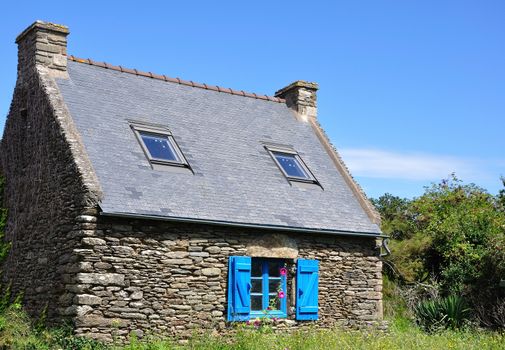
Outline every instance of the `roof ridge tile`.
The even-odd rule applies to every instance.
[[[146,72],[122,67],[121,65],[117,66],[104,62],[100,62],[87,59],[78,58],[72,55],[67,58],[73,62],[82,63],[116,71],[149,78],[193,87],[198,88],[245,97],[280,103],[284,103],[285,100],[277,97],[246,92],[242,90],[239,91],[228,88],[189,81],[183,80],[179,78],[172,78],[165,75],[160,75],[150,72]]]

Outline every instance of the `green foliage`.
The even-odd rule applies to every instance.
[[[482,325],[490,326],[491,319],[497,320],[492,327],[503,327],[502,306],[505,299],[505,288],[500,288],[500,281],[505,279],[505,188],[495,196],[472,184],[465,185],[453,175],[449,178],[426,188],[422,196],[412,200],[403,199],[387,194],[373,201],[382,217],[382,228],[384,232],[391,235],[392,239],[389,245],[392,253],[385,261],[384,272],[394,281],[403,286],[404,291],[413,289],[407,286],[419,284],[426,285],[425,280],[435,280],[441,295],[462,295],[472,302],[472,308]],[[483,317],[484,313],[476,310],[494,310],[494,317]],[[429,302],[426,307],[416,311],[429,313]],[[505,187],[505,178],[501,179]],[[410,299],[418,299],[422,295]],[[414,305],[409,300],[408,305]],[[432,314],[430,318],[436,319]]]
[[[9,284],[7,285],[6,285],[2,292],[0,296],[0,313],[5,311],[11,304],[11,285]],[[0,288],[1,290],[1,285]]]
[[[47,312],[48,304],[46,304],[39,316],[35,321],[33,327],[34,325],[34,330],[39,333],[43,332],[45,329],[47,316]]]
[[[149,341],[135,341],[125,346],[111,346],[110,350],[231,350],[296,350],[373,349],[386,349],[391,350],[402,349],[463,349],[467,350],[502,349],[505,336],[499,334],[495,334],[446,331],[431,335],[421,332],[414,326],[401,331],[394,328],[388,333],[375,330],[363,331],[347,331],[336,329],[325,330],[319,329],[302,330],[291,333],[282,332],[265,334],[251,329],[245,329],[234,335],[224,336],[207,334],[191,338],[186,345],[167,340]]]
[[[462,185],[458,179],[454,177],[428,188],[423,196],[412,202],[412,209],[416,214],[416,224],[421,234],[431,238],[432,242],[426,257],[425,267],[440,280],[446,293],[458,293],[467,292],[466,287],[470,287],[482,278],[482,260],[489,252],[489,244],[491,240],[504,235],[505,221],[505,215],[497,209],[495,198],[483,190],[473,185]]]
[[[390,332],[386,333],[372,329],[368,331],[347,331],[336,329],[315,329],[295,331],[291,333],[282,332],[265,334],[252,329],[244,329],[233,335],[228,336],[205,334],[191,337],[185,345],[169,340],[139,340],[135,339],[125,346],[113,345],[107,348],[113,350],[296,350],[373,349],[386,349],[390,350],[403,349],[463,349],[467,350],[502,349],[505,335],[476,332],[465,332],[445,331],[430,335],[420,331],[415,327],[409,327],[403,330],[392,328]]]
[[[462,327],[468,320],[470,310],[462,297],[452,295],[447,297],[439,299],[421,301],[414,309],[416,321],[422,328],[428,331],[434,331],[447,328],[452,329],[457,329]]]
[[[110,347],[103,343],[96,340],[84,337],[77,337],[72,334],[72,327],[68,325],[61,328],[48,331],[46,330],[40,333],[39,338],[43,339],[44,343],[50,348],[56,348],[68,350],[106,350],[110,348]]]
[[[505,211],[505,177],[502,176],[500,179],[504,188],[500,190],[499,191],[497,198],[498,198],[498,201],[501,207],[500,209],[503,211]]]
[[[10,306],[15,305],[19,305],[19,307],[22,303],[23,295],[22,293],[17,294],[13,301],[12,300],[11,285],[10,283],[5,286],[0,285],[1,294],[0,295],[0,313],[2,313],[6,311]]]
[[[25,349],[29,350],[44,349],[48,348],[40,338],[32,330],[30,320],[28,316],[23,311],[20,304],[12,304],[3,311],[0,315],[0,348],[5,349]]]
[[[430,331],[439,329],[443,327],[443,323],[446,317],[442,309],[438,300],[426,300],[419,303],[414,309],[416,320],[417,323],[426,330]]]
[[[3,197],[5,181],[1,175],[0,177],[0,265],[4,261],[8,253],[10,247],[10,243],[5,242],[4,237],[5,239],[5,228],[7,221],[7,209],[2,206],[3,205],[4,197]]]
[[[444,180],[427,188],[423,196],[410,201],[386,194],[374,202],[383,217],[382,227],[385,233],[391,233],[394,238],[390,244],[392,254],[388,259],[402,275],[407,282],[423,281],[430,275],[440,281],[443,294],[470,294],[474,288],[483,288],[482,283],[491,288],[505,272],[504,267],[505,211],[500,210],[503,197],[491,195],[484,190],[472,184],[464,185],[454,175],[450,179]]]
[[[382,224],[381,228],[384,233],[389,235],[394,239],[404,239],[409,237],[413,234],[414,230],[412,226],[412,221],[410,216],[409,207],[411,201],[405,198],[401,198],[387,193],[377,199],[371,199],[372,202],[381,216],[382,220]]]
[[[389,245],[392,253],[387,259],[394,264],[404,281],[408,282],[419,281],[424,281],[428,276],[428,271],[426,267],[428,263],[426,259],[432,245],[432,239],[431,237],[420,232],[417,232],[408,239],[398,240],[392,240]]]
[[[398,284],[390,280],[387,275],[384,275],[383,280],[383,306],[384,316],[390,323],[396,329],[404,331],[405,330],[412,326],[411,320],[413,316],[408,306],[401,289]]]

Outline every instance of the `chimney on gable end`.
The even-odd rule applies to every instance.
[[[68,27],[38,20],[17,36],[16,41],[18,45],[18,79],[21,82],[28,80],[36,66],[46,66],[54,77],[67,77],[67,40],[66,38],[69,33]]]
[[[275,97],[285,99],[287,106],[295,111],[300,119],[307,122],[310,118],[317,119],[317,99],[316,92],[318,89],[318,84],[313,82],[308,82],[299,80],[294,82],[287,86],[279,90],[275,93]]]

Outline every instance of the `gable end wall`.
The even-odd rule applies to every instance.
[[[100,195],[100,190],[83,149],[79,149],[79,141],[70,117],[60,96],[55,82],[47,68],[39,66],[23,71],[24,76],[18,79],[1,143],[0,164],[1,171],[6,180],[4,206],[10,211],[6,231],[6,239],[12,243],[9,254],[2,267],[4,283],[11,283],[13,293],[24,293],[23,302],[30,313],[36,317],[47,306],[48,322],[62,321],[62,316],[71,316],[77,312],[73,306],[73,295],[66,292],[65,281],[72,272],[78,269],[75,253],[87,224],[87,214],[96,214],[96,204]]]

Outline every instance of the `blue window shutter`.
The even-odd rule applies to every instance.
[[[319,268],[319,262],[316,260],[312,260],[298,259],[297,264],[296,282],[297,286],[296,288],[297,292],[296,297],[296,320],[318,320],[318,290]]]
[[[228,287],[228,313],[227,311],[228,321],[236,321],[249,320],[250,316],[250,300],[251,278],[251,258],[244,256],[230,256],[229,260]]]

